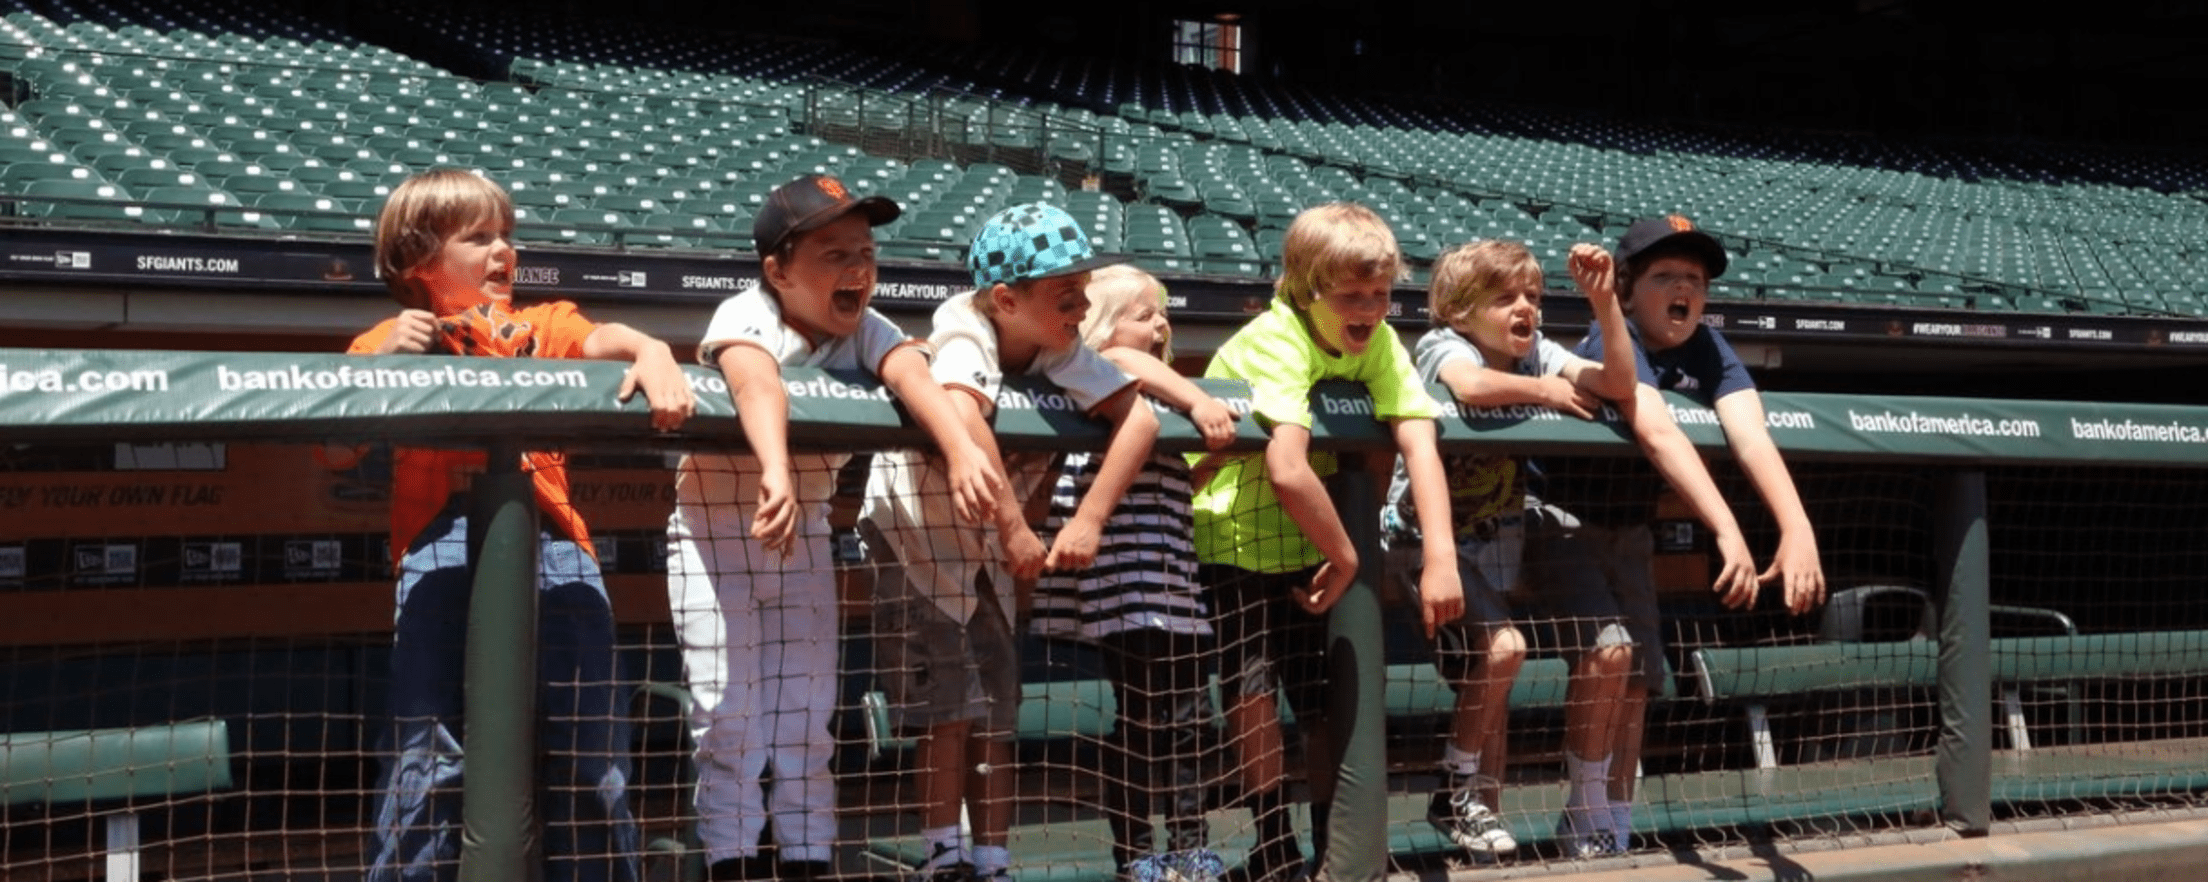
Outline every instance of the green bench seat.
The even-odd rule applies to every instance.
[[[227,723],[219,718],[142,727],[36,732],[0,733],[0,802],[10,806],[29,804],[61,805],[106,802],[207,792],[232,787]],[[105,877],[113,882],[136,882],[140,877],[141,849],[138,814],[126,808],[105,815]]]
[[[1866,688],[1931,688],[1937,684],[1937,643],[1926,638],[1893,642],[1821,643],[1744,647],[1705,647],[1694,651],[1694,675],[1704,702],[1741,702],[1746,705],[1752,746],[1760,768],[1777,767],[1777,753],[1768,726],[1767,704],[1771,699],[1820,691]],[[2031,746],[2021,709],[2021,688],[2027,685],[2082,680],[2208,673],[2208,630],[1996,638],[1989,644],[1991,675],[2001,694],[2011,748],[2027,751]]]

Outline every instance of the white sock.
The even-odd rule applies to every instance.
[[[1632,823],[1633,801],[1629,799],[1612,799],[1609,804],[1609,829],[1616,836],[1618,845],[1622,848],[1629,843],[1633,827]]]
[[[1598,760],[1582,759],[1567,749],[1566,754],[1569,788],[1566,809],[1566,816],[1574,833],[1585,835],[1606,829],[1610,824],[1610,804],[1607,794],[1607,783],[1610,758],[1606,755]]]
[[[1009,868],[1009,850],[1007,846],[982,846],[978,845],[970,849],[976,876],[986,878]]]
[[[965,858],[964,842],[959,825],[952,824],[946,826],[924,829],[921,835],[930,848],[930,854],[946,850],[950,856],[944,863],[954,863]]]
[[[1452,776],[1473,776],[1479,773],[1482,754],[1478,751],[1465,751],[1450,742],[1446,746],[1442,765]]]

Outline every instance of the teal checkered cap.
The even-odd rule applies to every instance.
[[[1078,223],[1061,208],[1039,203],[1031,203],[1013,206],[983,222],[968,253],[967,263],[978,288],[987,289],[998,283],[1010,284],[1086,271],[1124,261],[1121,257],[1098,255]]]

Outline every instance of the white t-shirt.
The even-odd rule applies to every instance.
[[[779,300],[755,285],[723,301],[715,311],[699,347],[700,362],[717,370],[719,357],[730,345],[756,345],[782,366],[865,370],[878,376],[884,360],[900,347],[915,346],[925,355],[926,343],[908,337],[890,320],[869,308],[854,335],[827,339],[818,348],[784,321]],[[677,518],[703,516],[711,537],[746,536],[757,501],[760,461],[748,453],[700,453],[683,456],[676,479]],[[804,534],[827,536],[827,503],[834,490],[836,472],[852,455],[847,451],[792,451],[791,463]],[[680,509],[701,507],[703,512],[684,513]]]
[[[975,575],[986,568],[1003,609],[1011,610],[1012,586],[1003,569],[1004,555],[993,524],[971,524],[957,519],[943,462],[938,454],[896,450],[877,455],[861,517],[872,521],[887,539],[914,589],[928,595],[939,608],[959,622],[966,622],[978,604],[972,593]],[[936,353],[930,370],[940,383],[979,392],[993,413],[1004,379],[995,325],[976,308],[972,291],[946,300],[935,312],[929,341]],[[1136,382],[1091,348],[1081,344],[1038,354],[1023,375],[1044,377],[1060,387],[1083,411],[1090,411]],[[1006,467],[1016,499],[1025,501],[1041,482],[1051,457],[1047,452],[1005,452]]]

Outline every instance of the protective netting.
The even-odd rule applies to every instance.
[[[585,547],[544,519],[537,783],[546,852],[583,858],[583,875],[689,877],[726,858],[720,872],[881,878],[1008,857],[1011,875],[1033,879],[1192,878],[1238,869],[1277,870],[1316,852],[1313,811],[1333,773],[1313,735],[1329,688],[1300,683],[1295,653],[1259,651],[1301,627],[1289,592],[1309,583],[1301,560],[1250,573],[1190,566],[1185,475],[1147,474],[1102,543],[1102,570],[1029,584],[958,549],[993,548],[990,527],[948,523],[969,536],[901,547],[864,514],[875,454],[854,438],[854,450],[800,452],[794,482],[812,494],[788,556],[749,539],[756,488],[725,456],[699,455],[686,473],[660,453],[579,452],[568,456],[574,504],[593,531]],[[387,457],[243,440],[234,443],[13,447],[4,456],[8,524],[0,534],[7,821],[0,873],[23,879],[100,877],[122,855],[171,878],[350,878],[417,847],[458,812],[458,798],[419,797],[452,774],[462,639],[454,636],[457,595],[430,573],[464,567],[465,507],[433,511],[430,542],[391,555]],[[1649,688],[1627,850],[1831,838],[1935,824],[1939,613],[1946,575],[1933,542],[1944,466],[1808,461],[1792,467],[1821,544],[1832,601],[1805,617],[1786,614],[1771,589],[1751,611],[1724,610],[1709,594],[1710,540],[1677,503],[1658,501],[1647,537],[1663,642]],[[2198,805],[2206,786],[2208,607],[2188,589],[2201,571],[2208,477],[2190,469],[2090,467],[1988,471],[1992,643],[1986,647],[1997,819]],[[1603,622],[1556,613],[1539,512],[1528,513],[1528,560],[1505,608],[1527,643],[1503,728],[1470,788],[1515,843],[1494,861],[1584,867],[1569,821],[1577,660],[1600,647]],[[1445,744],[1457,703],[1449,681],[1481,676],[1480,662],[1438,667],[1402,578],[1380,581],[1386,602],[1387,850],[1406,869],[1488,861],[1443,828],[1496,841],[1460,814]],[[1044,488],[1029,513],[1048,547],[1084,486],[1061,454],[1013,450],[1014,470]],[[1777,539],[1748,482],[1722,460],[1713,469],[1760,557]],[[717,499],[670,541],[668,526],[687,474]],[[913,586],[918,548],[941,549],[925,563],[969,590],[959,602]],[[964,850],[931,866],[939,840]],[[1554,481],[1570,462],[1540,457]]]

